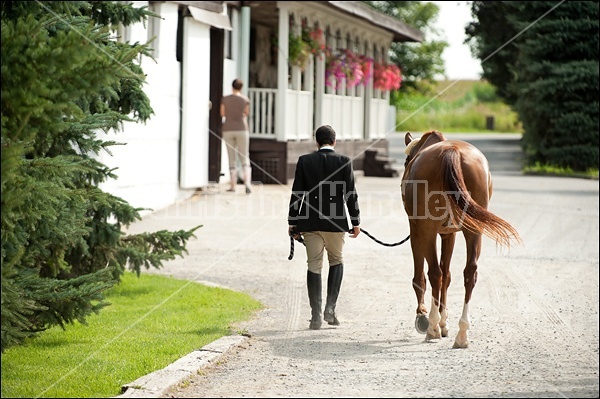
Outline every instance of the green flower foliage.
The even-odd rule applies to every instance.
[[[97,161],[96,155],[119,143],[98,139],[97,132],[119,131],[126,121],[144,122],[154,113],[142,88],[145,77],[139,64],[142,57],[150,56],[147,45],[124,43],[114,40],[110,29],[119,23],[125,25],[143,21],[152,16],[146,9],[119,2],[1,2],[1,100],[2,280],[2,351],[53,325],[64,326],[77,320],[85,324],[86,317],[108,305],[102,293],[115,284],[127,269],[140,273],[142,267],[160,267],[163,261],[185,253],[185,245],[199,226],[189,231],[165,231],[135,235],[124,235],[123,228],[140,219],[139,211],[123,200],[99,189],[98,184],[116,176],[110,168]]]

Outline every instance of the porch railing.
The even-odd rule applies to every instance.
[[[340,140],[379,139],[385,138],[387,131],[395,125],[394,120],[390,121],[394,116],[387,99],[371,98],[370,113],[368,117],[369,133],[366,138],[363,130],[365,118],[364,109],[364,101],[363,97],[323,94],[322,123],[334,126]],[[309,91],[288,90],[284,126],[284,140],[289,141],[306,140],[311,139],[314,127],[312,125],[314,109],[313,100]],[[277,89],[249,88],[248,93],[250,104],[249,128],[251,137],[255,138],[276,139],[277,135],[275,119],[277,104]]]
[[[248,88],[248,94],[250,102],[249,128],[250,136],[252,137],[273,139],[276,137],[275,126],[276,94],[278,89],[270,89]]]
[[[371,102],[371,114],[369,120],[370,127],[369,132],[369,139],[380,139],[385,138],[388,132],[389,128],[389,116],[390,108],[388,100],[374,98],[370,100]]]
[[[307,91],[287,90],[287,96],[284,126],[279,128],[283,129],[285,140],[304,140],[312,138],[312,125],[314,110],[313,101],[311,92]],[[275,139],[277,136],[275,119],[277,103],[277,89],[269,89],[249,88],[248,93],[250,104],[249,126],[250,136],[254,138],[260,138]]]
[[[312,136],[313,124],[314,106],[312,93],[308,91],[292,90],[288,89],[286,95],[285,130],[285,140],[290,141],[309,140]]]
[[[362,97],[334,95],[335,94],[323,94],[323,124],[328,124],[334,127],[336,131],[339,140],[355,140],[363,138],[364,110],[364,101]]]

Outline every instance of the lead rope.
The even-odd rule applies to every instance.
[[[394,243],[385,243],[379,240],[373,236],[367,231],[361,228],[360,231],[364,233],[370,238],[376,242],[384,246],[391,247],[397,246],[402,244],[404,243],[410,239],[410,235],[409,235],[404,239],[398,242]]]
[[[373,236],[367,231],[361,228],[360,231],[366,234],[370,238],[379,244],[388,247],[392,247],[400,245],[404,243],[410,239],[410,234],[404,239],[398,242],[394,243],[385,243],[379,240]],[[290,234],[290,253],[287,260],[292,260],[294,255],[294,249],[295,243],[294,245],[295,238]],[[297,240],[297,241],[305,245],[301,234]],[[352,232],[352,230],[349,231]]]
[[[290,253],[288,257],[288,260],[292,260],[294,255],[294,238],[291,234],[290,236]],[[297,241],[305,245],[304,242],[303,237],[300,235],[299,234]]]

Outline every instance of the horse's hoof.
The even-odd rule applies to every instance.
[[[450,330],[446,327],[442,327],[444,328],[441,328],[441,336],[444,337],[448,337],[449,331]]]
[[[464,348],[468,348],[469,344],[469,339],[468,335],[467,330],[459,330],[455,338],[455,340],[453,348],[459,348],[463,349]]]
[[[464,349],[468,348],[469,344],[468,340],[460,343],[456,340],[455,341],[453,347],[453,349]]]
[[[425,339],[426,341],[437,340],[441,339],[441,335],[438,329],[438,331],[437,331],[429,332],[428,331]]]
[[[422,334],[426,334],[427,330],[429,327],[429,321],[426,315],[424,314],[418,314],[415,320],[415,327],[418,333]]]

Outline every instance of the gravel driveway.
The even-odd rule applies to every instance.
[[[414,328],[416,301],[412,285],[412,259],[409,243],[392,248],[379,245],[363,234],[346,242],[345,273],[337,309],[340,326],[308,330],[310,312],[306,287],[305,253],[301,244],[290,262],[286,217],[291,184],[255,186],[251,195],[233,194],[215,187],[189,200],[145,218],[133,229],[186,228],[203,224],[188,246],[189,256],[168,263],[156,273],[216,284],[247,293],[265,303],[266,309],[235,328],[250,334],[251,338],[190,380],[171,390],[165,397],[599,397],[599,276],[599,188],[597,180],[520,175],[514,154],[518,154],[518,141],[512,136],[489,136],[476,143],[490,159],[495,186],[490,209],[513,225],[523,237],[523,244],[509,249],[497,248],[494,242],[484,236],[478,279],[471,304],[470,348],[452,349],[464,298],[462,273],[465,263],[464,239],[458,234],[451,269],[453,280],[448,291],[450,337],[428,343]],[[382,241],[397,242],[409,235],[409,227],[400,196],[400,178],[365,177],[356,172],[363,228]],[[426,305],[430,304],[430,292],[426,294]]]

